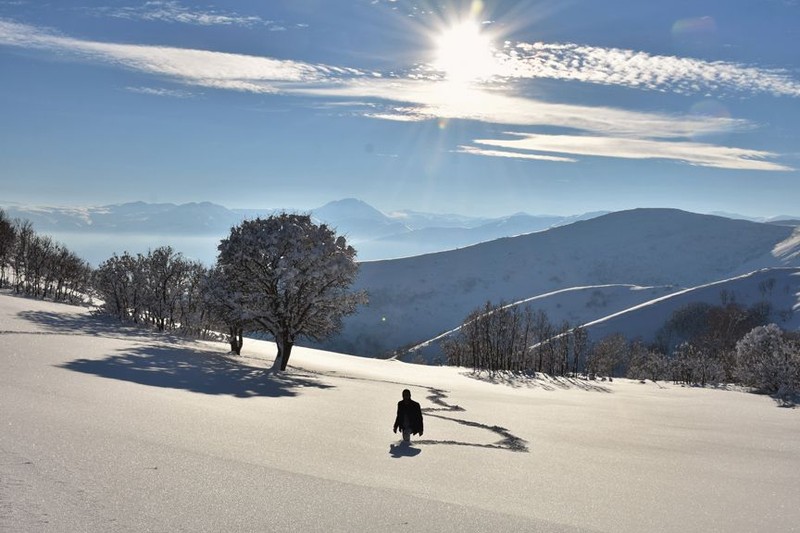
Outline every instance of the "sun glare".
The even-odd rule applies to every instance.
[[[491,77],[496,69],[496,63],[493,52],[492,38],[482,32],[479,24],[473,21],[467,21],[453,26],[441,33],[436,40],[436,55],[433,65],[435,69],[442,71],[448,80],[459,82],[470,82]]]

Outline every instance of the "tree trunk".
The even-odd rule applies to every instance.
[[[231,326],[229,329],[229,343],[231,347],[231,352],[237,355],[241,355],[241,351],[243,343],[243,328],[239,327],[235,327]]]
[[[279,370],[285,372],[291,352],[293,346],[293,342],[287,338],[277,337],[276,342],[278,353],[272,368],[275,371]]]

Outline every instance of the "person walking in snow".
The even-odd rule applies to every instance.
[[[403,399],[398,402],[397,413],[392,432],[396,433],[399,428],[402,433],[404,442],[408,443],[412,434],[416,434],[423,435],[423,420],[420,405],[418,402],[412,400],[410,391],[406,389],[402,391]]]

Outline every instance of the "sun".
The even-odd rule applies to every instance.
[[[477,22],[470,20],[460,22],[441,32],[435,39],[435,58],[432,66],[442,72],[448,81],[463,82],[470,82],[488,78],[492,76],[496,70],[497,64],[494,54],[494,48],[491,37],[481,31],[481,27]]]

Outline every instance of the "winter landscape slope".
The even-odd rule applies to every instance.
[[[496,303],[529,300],[557,323],[581,324],[596,321],[671,292],[715,282],[763,268],[800,265],[800,233],[791,221],[758,222],[665,209],[643,209],[607,214],[594,213],[576,217],[551,217],[520,214],[497,219],[405,212],[385,214],[358,200],[349,199],[329,203],[312,211],[315,217],[339,228],[357,248],[362,265],[356,287],[369,291],[371,304],[347,319],[342,334],[316,347],[367,356],[386,356],[437,336],[458,326],[471,311],[489,301]],[[62,228],[78,245],[74,250],[104,251],[93,259],[95,265],[115,251],[143,252],[167,244],[191,257],[203,257],[209,265],[214,261],[219,240],[226,235],[229,227],[248,217],[269,215],[272,211],[231,210],[209,203],[174,205],[139,202],[99,208],[25,208],[16,205],[8,214],[32,219],[38,232]],[[393,257],[421,250],[449,249],[471,243],[481,243],[450,251],[383,261],[363,261],[368,256]],[[500,235],[517,236],[490,240]]]
[[[797,409],[780,409],[770,398],[739,392],[617,380],[603,383],[538,379],[492,384],[459,368],[413,365],[296,348],[287,374],[268,373],[275,351],[271,343],[247,340],[243,358],[230,359],[225,343],[199,342],[152,334],[97,317],[86,309],[0,295],[0,530],[17,532],[230,531],[376,531],[512,531],[573,532],[792,531],[800,521],[796,497],[800,489],[800,417]],[[390,430],[402,388],[409,388],[424,410],[425,435],[402,447]]]
[[[544,309],[556,309],[556,315],[563,308],[569,311],[569,323],[583,326],[587,332],[589,342],[595,342],[609,335],[621,334],[631,341],[638,340],[647,344],[656,341],[659,331],[675,312],[692,304],[722,305],[726,302],[733,302],[746,308],[765,303],[770,305],[768,320],[789,331],[800,330],[800,268],[767,268],[740,276],[678,291],[668,287],[604,286],[568,289],[516,302],[512,305],[530,305]],[[400,360],[434,362],[443,359],[442,341],[458,332],[460,326],[416,345],[396,355]],[[597,306],[610,314],[598,319],[587,320],[586,316],[597,315]],[[655,296],[642,303],[630,303]]]
[[[620,333],[631,339],[640,339],[645,342],[653,342],[658,331],[675,311],[693,303],[706,303],[712,305],[720,305],[723,300],[735,302],[740,305],[748,307],[767,301],[771,306],[770,321],[779,325],[782,329],[792,331],[800,329],[800,268],[773,268],[760,270],[745,275],[688,289],[644,303],[621,312],[585,324],[591,340],[597,340],[609,334]]]
[[[578,322],[589,322],[622,311],[624,307],[592,306],[597,299],[615,300],[606,290],[595,286],[624,284],[655,288],[629,292],[623,305],[635,305],[653,299],[664,285],[675,291],[729,278],[763,268],[800,265],[800,245],[793,227],[736,220],[669,209],[638,209],[615,213],[536,233],[497,240],[457,250],[389,261],[364,262],[355,287],[369,292],[370,304],[346,319],[343,333],[322,345],[327,349],[360,355],[379,356],[425,341],[458,326],[471,311],[489,301],[510,303],[575,287],[597,287],[584,293],[588,298],[564,308],[557,298],[537,302],[555,323],[570,318],[570,313],[578,315]]]

